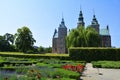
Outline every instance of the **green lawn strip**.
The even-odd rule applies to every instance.
[[[120,69],[120,61],[94,61],[92,62],[93,66],[93,67],[104,68],[109,68]]]

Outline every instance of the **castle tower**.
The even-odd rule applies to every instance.
[[[91,28],[92,26],[99,34],[99,25],[97,20],[94,14],[93,17],[91,24]]]
[[[58,51],[58,33],[56,29],[55,28],[54,34],[52,40],[52,51],[53,53],[57,53]]]
[[[108,26],[104,29],[101,29],[100,32],[101,42],[101,46],[104,47],[111,47],[111,36],[109,32],[109,26],[107,25]]]
[[[66,53],[66,39],[67,33],[67,29],[65,25],[65,24],[63,17],[60,25],[59,24],[58,33],[58,53]]]
[[[77,27],[81,26],[85,26],[83,15],[81,10],[79,16],[78,20]]]

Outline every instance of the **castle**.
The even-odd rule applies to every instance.
[[[66,38],[67,34],[69,34],[68,30],[67,32],[67,26],[66,28],[65,24],[63,17],[60,26],[59,24],[58,30],[57,32],[56,28],[52,39],[52,52],[55,53],[67,53],[66,42]],[[111,36],[109,32],[109,26],[108,26],[104,29],[100,29],[100,26],[97,20],[95,15],[93,15],[93,18],[91,23],[91,27],[93,27],[99,34],[101,38],[101,47],[111,47]],[[78,28],[80,25],[85,26],[85,24],[83,14],[81,10],[79,16],[77,26]]]

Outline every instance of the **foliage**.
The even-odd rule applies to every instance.
[[[4,60],[4,58],[0,56],[0,62],[3,62]]]
[[[25,65],[19,65],[21,66],[17,66],[16,69],[16,73],[19,74],[26,74],[28,70],[28,67],[27,69]]]
[[[34,38],[33,37],[32,33],[28,27],[24,26],[24,27],[18,29],[16,35],[15,43],[17,48],[18,49],[23,52],[26,52],[32,48],[34,44],[34,42],[36,42]]]
[[[9,44],[13,44],[14,42],[14,35],[9,33],[6,33],[4,36],[4,40],[6,40]]]
[[[0,51],[16,51],[16,50],[13,44],[14,42],[14,35],[9,33],[4,34],[6,35],[0,36]]]
[[[93,66],[93,67],[102,68],[111,68],[120,69],[120,61],[94,61],[92,62]]]
[[[41,53],[51,53],[52,52],[52,48],[50,47],[46,47],[46,48],[41,46],[38,48],[38,52]]]
[[[69,55],[72,60],[81,60],[90,61],[105,60],[120,60],[120,52],[119,54],[120,50],[119,48],[102,48],[98,47],[100,48],[96,47],[85,47],[87,48],[83,47],[76,47],[78,48],[74,47],[72,48],[70,48],[69,51]]]
[[[41,74],[39,70],[31,69],[32,70],[28,70],[27,75],[28,80],[30,79],[31,80],[41,80]]]
[[[1,74],[0,76],[0,80],[16,80],[17,78],[17,76],[15,75],[8,76],[10,75],[5,75]],[[21,80],[20,78],[19,80]]]
[[[63,60],[51,58],[52,59],[40,59],[26,58],[22,58],[6,57],[0,57],[1,61],[5,60],[3,61],[5,62],[4,66],[1,66],[2,71],[3,70],[6,70],[6,74],[3,76],[1,77],[0,75],[0,80],[4,80],[4,78],[8,78],[8,80],[10,79],[11,80],[75,80],[79,78],[80,77],[80,73],[68,70],[62,69],[62,66],[67,66],[65,65],[69,63],[74,66],[74,64],[77,68],[78,70],[78,66],[81,66],[80,68],[82,67],[81,64],[82,63],[84,62],[78,61],[73,61]],[[38,63],[33,65],[35,66],[25,65],[25,64],[29,62],[34,62],[33,61]],[[9,75],[7,72],[9,71],[8,70],[12,71]]]
[[[52,77],[55,78],[57,78],[59,76],[61,78],[69,78],[76,79],[81,75],[79,73],[67,70],[63,69],[56,68],[54,72],[52,73]]]
[[[77,79],[65,78],[56,78],[54,79],[51,80],[75,80]]]
[[[7,56],[11,57],[24,58],[35,58],[35,59],[39,58],[48,59],[53,58],[58,59],[69,60],[69,54],[54,54],[50,53],[44,54],[26,54],[18,52],[0,52],[0,56],[9,57]]]
[[[44,53],[44,47],[40,46],[38,49],[39,54],[40,53]]]
[[[86,29],[86,34],[85,34],[87,38],[87,43],[88,47],[100,47],[101,45],[101,40],[98,32],[96,32],[96,30],[90,26],[89,25]]]
[[[67,40],[66,43],[67,41],[67,45],[68,49],[70,47],[96,47],[100,46],[100,37],[98,33],[91,27],[90,26],[85,29],[83,26],[81,26],[77,28],[72,30],[71,31],[67,37],[66,40]]]

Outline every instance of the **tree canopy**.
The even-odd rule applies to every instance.
[[[6,33],[6,34],[2,36],[1,34],[0,37],[0,51],[15,51],[15,47],[13,46],[14,40],[14,35],[10,34],[11,33]]]
[[[9,44],[13,44],[14,42],[14,35],[9,33],[7,33],[2,37],[4,37],[4,41],[5,39]]]
[[[90,26],[89,26],[86,28],[82,26],[77,27],[79,28],[73,29],[72,29],[66,39],[66,44],[68,48],[71,47],[99,47],[101,42],[100,38],[99,33],[94,30],[96,29],[94,29]]]
[[[36,42],[34,38],[33,37],[32,33],[28,27],[24,26],[24,27],[18,29],[16,34],[14,35],[16,35],[15,44],[18,50],[23,51],[21,52],[26,52],[32,48],[33,48],[34,43]]]

